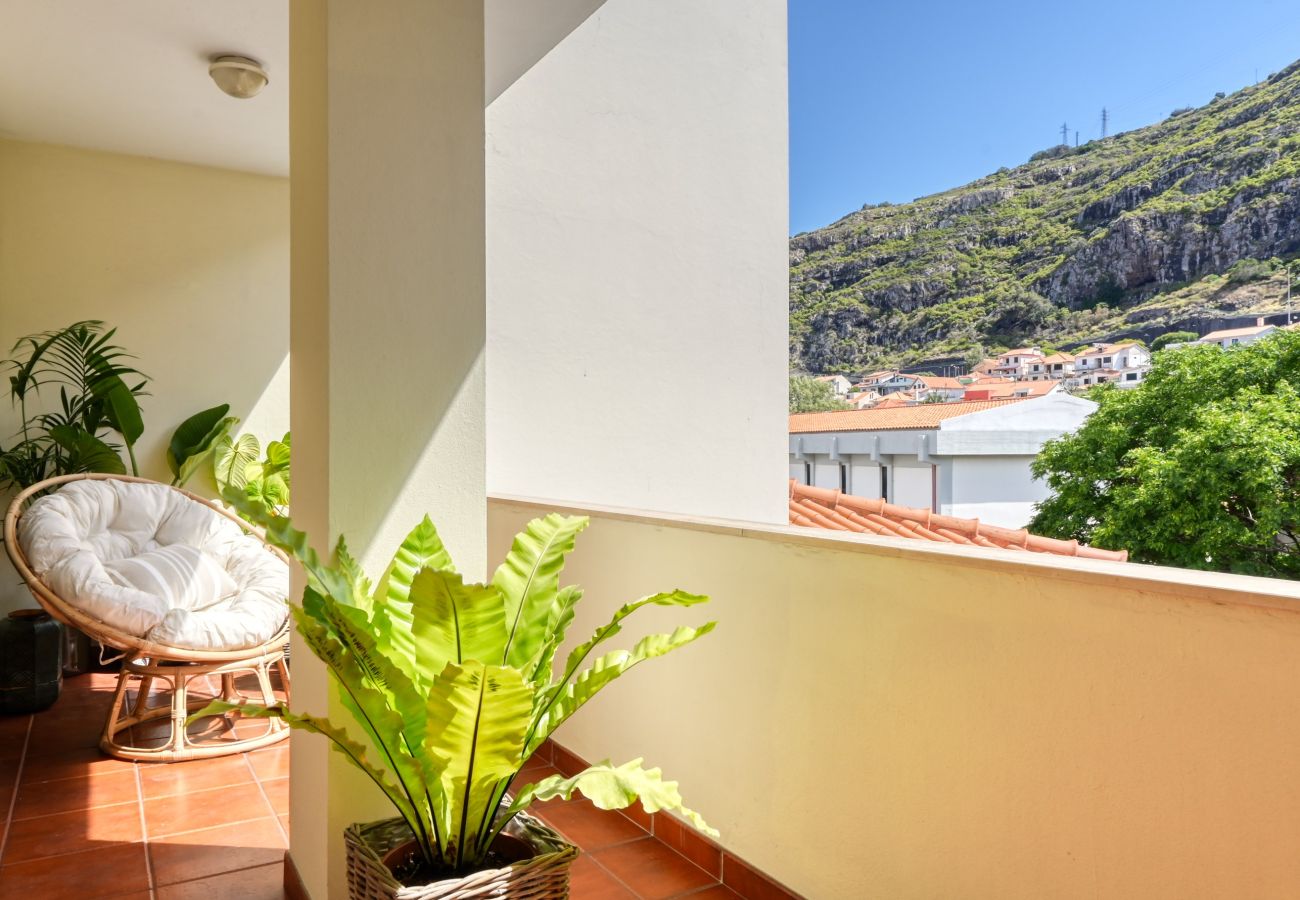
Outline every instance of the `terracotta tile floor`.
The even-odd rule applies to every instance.
[[[282,898],[282,859],[288,843],[288,743],[236,756],[172,764],[123,762],[103,756],[96,747],[117,677],[110,672],[67,678],[62,696],[52,709],[30,716],[0,717],[0,900],[91,900],[111,897],[133,900],[275,900]],[[578,900],[629,898],[737,898],[716,877],[657,841],[630,818],[577,801],[544,803],[540,813],[584,851],[573,869],[572,896]],[[556,771],[540,762],[527,771],[533,779]],[[228,740],[230,735],[208,730],[203,739]],[[138,740],[157,739],[156,731],[136,736]]]

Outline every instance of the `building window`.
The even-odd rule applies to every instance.
[[[1138,380],[1138,373],[1127,373],[1124,380],[1130,381],[1134,381]]]
[[[888,503],[889,498],[888,485],[888,467],[884,465],[880,465],[880,498]]]

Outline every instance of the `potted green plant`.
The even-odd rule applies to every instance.
[[[557,667],[555,658],[583,593],[577,586],[560,586],[560,569],[588,520],[552,514],[529,523],[487,585],[464,582],[428,517],[411,531],[376,584],[371,584],[340,538],[331,561],[323,562],[285,516],[275,515],[237,490],[225,497],[302,565],[308,578],[301,605],[291,605],[291,615],[307,647],[326,665],[360,736],[337,723],[282,707],[214,702],[195,717],[237,711],[247,716],[280,718],[293,727],[321,734],[384,792],[400,816],[347,830],[348,874],[352,898],[567,897],[568,870],[577,850],[525,811],[534,802],[581,793],[601,809],[622,809],[639,798],[646,811],[672,810],[706,833],[715,834],[696,813],[684,807],[676,785],[636,760],[617,767],[605,761],[572,777],[552,776],[531,784],[516,783],[530,757],[556,729],[606,685],[636,665],[690,643],[713,629],[714,622],[643,637],[632,648],[597,654],[597,648],[622,630],[624,619],[646,605],[693,607],[708,598],[678,590],[652,595],[623,606]]]
[[[134,474],[138,475],[134,447],[144,430],[138,399],[143,393],[148,378],[129,364],[130,355],[113,341],[116,331],[97,320],[84,320],[61,329],[22,337],[13,347],[13,357],[0,363],[7,373],[10,399],[20,418],[20,431],[11,445],[0,449],[0,489],[25,488],[54,476],[80,472],[126,473],[126,465],[109,435],[116,433],[122,440]],[[49,402],[39,410],[42,392],[58,398],[57,406]]]

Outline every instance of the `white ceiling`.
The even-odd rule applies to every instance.
[[[288,0],[0,0],[0,137],[89,148],[281,176],[288,174]],[[605,0],[485,0],[486,103],[490,103],[596,10]],[[255,98],[239,101],[220,92],[207,75],[207,60],[218,54],[239,54],[259,60],[269,73],[269,85]]]
[[[276,175],[288,173],[288,21],[286,0],[0,0],[0,137],[70,145]],[[268,71],[269,84],[256,98],[239,101],[220,92],[207,75],[208,57],[223,53],[246,55],[259,60]]]

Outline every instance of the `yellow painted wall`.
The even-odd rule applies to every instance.
[[[279,437],[288,427],[288,181],[281,179],[115,154],[0,140],[0,350],[7,351],[19,337],[89,318],[102,319],[118,327],[117,341],[138,356],[138,367],[151,377],[150,395],[142,400],[146,431],[137,451],[143,475],[169,479],[163,453],[174,427],[192,413],[225,401],[260,438]],[[0,441],[8,441],[19,419],[5,401],[0,404]],[[0,607],[17,601],[6,579],[0,591]]]
[[[917,542],[785,536],[780,530],[694,529],[663,521],[603,515],[582,535],[565,579],[585,586],[584,607],[569,634],[582,641],[625,600],[675,586],[714,595],[711,605],[691,610],[645,610],[627,623],[622,646],[648,631],[717,618],[717,631],[671,657],[649,661],[610,687],[558,733],[559,741],[590,760],[644,757],[680,783],[686,801],[722,831],[725,846],[810,898],[1294,898],[1300,878],[1300,587],[1292,583],[973,550],[938,551]],[[540,508],[494,500],[489,511],[489,556],[500,559],[515,531]]]

